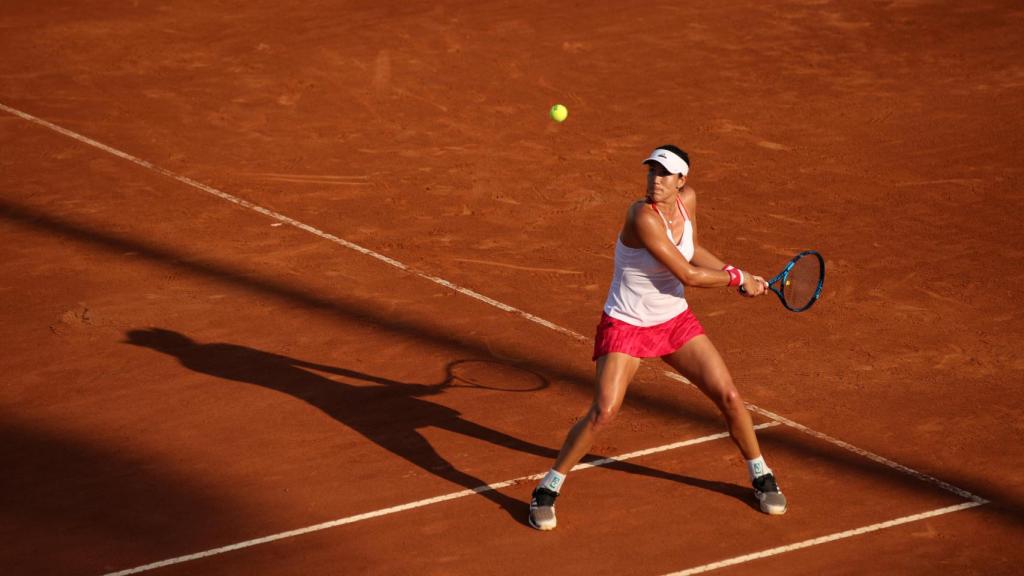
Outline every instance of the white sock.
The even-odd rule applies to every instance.
[[[758,457],[747,461],[748,470],[751,480],[753,480],[765,474],[773,473],[772,471],[767,465],[762,455]]]
[[[541,481],[538,487],[542,487],[557,493],[559,493],[561,487],[565,479],[566,475],[560,473],[553,469],[550,469]]]

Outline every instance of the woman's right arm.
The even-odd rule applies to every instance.
[[[656,212],[639,207],[631,210],[626,223],[639,241],[655,258],[669,269],[685,286],[704,287],[729,287],[732,277],[727,271],[695,266],[686,260],[668,238],[662,221]]]

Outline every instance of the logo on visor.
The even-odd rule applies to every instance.
[[[667,158],[667,155],[663,152],[657,155],[658,158]]]

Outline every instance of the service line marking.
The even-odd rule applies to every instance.
[[[281,214],[176,173],[40,118],[0,103],[0,109],[28,121],[44,127],[197,189],[315,235],[437,284],[533,322],[579,341],[590,341],[587,337],[534,315],[428,273],[416,270],[401,262]],[[982,505],[988,501],[965,490],[819,432],[746,402],[747,409],[816,438],[933,485],[970,500],[973,505]],[[665,372],[669,377],[693,385],[688,380],[674,373]]]
[[[229,552],[371,519],[500,489],[515,485],[521,482],[541,479],[546,472],[490,484],[413,502],[355,515],[301,528],[212,549],[106,574],[103,576],[124,576],[209,557]],[[728,431],[698,438],[678,442],[578,464],[572,468],[573,472],[594,468],[641,457],[717,440],[729,438]],[[778,422],[769,422],[755,426],[755,430],[778,426]]]
[[[689,576],[760,559],[860,535],[963,510],[983,505],[985,503],[973,501],[883,522],[807,540],[792,544],[732,558],[668,574],[665,576]]]

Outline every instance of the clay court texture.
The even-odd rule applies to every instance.
[[[1024,561],[1024,422],[1022,156],[1024,145],[1024,11],[1019,2],[839,1],[725,2],[154,2],[5,2],[0,17],[0,564],[3,575],[218,574],[1014,574]],[[699,192],[699,241],[729,262],[767,277],[803,248],[819,249],[829,268],[823,299],[807,313],[789,313],[771,296],[749,301],[725,289],[690,289],[688,300],[730,366],[791,507],[786,516],[759,513],[742,462],[711,402],[656,361],[645,362],[614,425],[602,435],[559,499],[559,528],[544,534],[525,524],[530,491],[589,402],[593,386],[592,339],[610,279],[614,242],[626,208],[643,194],[645,154],[670,141],[692,154],[691,185]],[[564,124],[547,117],[556,101],[571,111]],[[472,383],[527,388],[513,392],[462,385]]]

